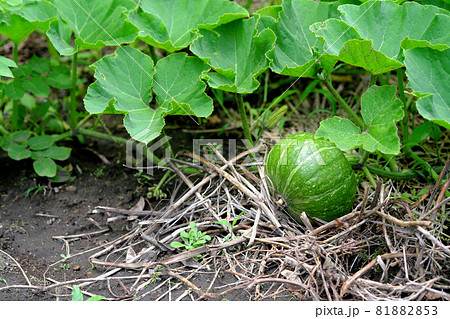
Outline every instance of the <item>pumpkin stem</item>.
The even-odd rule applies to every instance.
[[[322,74],[318,74],[319,79],[325,84],[327,88],[330,92],[344,109],[356,125],[362,130],[364,130],[364,124],[362,120],[344,100],[340,95],[334,88],[325,78]]]
[[[251,148],[253,147],[253,141],[246,113],[243,98],[241,94],[236,94],[236,99],[241,119],[244,132],[244,134],[249,143]]]

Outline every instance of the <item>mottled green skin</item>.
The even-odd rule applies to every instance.
[[[266,158],[265,171],[271,182],[275,191],[283,197],[288,206],[290,215],[299,222],[302,211],[306,212],[310,216],[317,217],[324,220],[329,221],[349,213],[355,200],[357,186],[355,175],[348,161],[342,152],[334,144],[322,138],[317,138],[311,133],[299,133],[288,136],[275,145]]]

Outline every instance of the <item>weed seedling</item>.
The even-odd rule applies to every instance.
[[[217,224],[223,225],[227,225],[230,229],[230,234],[227,235],[224,239],[225,241],[229,241],[230,239],[234,239],[234,236],[233,229],[235,225],[238,220],[245,212],[243,210],[230,224],[230,222],[226,220],[216,221]]]
[[[78,285],[73,285],[72,294],[72,301],[84,301],[83,296],[81,290]],[[98,301],[106,298],[103,296],[95,295],[86,300],[87,301]]]
[[[183,248],[187,251],[200,247],[206,244],[206,242],[211,240],[211,237],[200,231],[198,229],[195,222],[190,222],[190,227],[192,229],[188,233],[183,230],[180,234],[181,238],[183,239],[184,243],[179,242],[174,240],[171,244],[172,247],[177,248]]]

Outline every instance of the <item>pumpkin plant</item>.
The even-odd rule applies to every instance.
[[[348,114],[349,119],[335,117],[322,121],[316,135],[328,139],[345,151],[361,148],[361,163],[365,164],[370,154],[380,154],[386,158],[391,169],[384,175],[393,178],[402,178],[402,172],[398,172],[395,158],[402,150],[419,164],[437,181],[438,176],[430,166],[412,151],[408,142],[410,127],[410,114],[414,111],[411,98],[407,102],[404,84],[404,68],[414,92],[410,93],[411,97],[418,97],[417,109],[424,118],[449,129],[450,108],[444,97],[449,94],[443,85],[449,77],[448,68],[450,37],[443,30],[448,29],[450,18],[447,10],[432,6],[424,6],[417,3],[406,3],[401,6],[388,1],[369,1],[360,5],[350,4],[343,1],[332,3],[316,3],[309,0],[284,0],[277,22],[273,26],[277,39],[272,70],[280,74],[302,77],[311,77],[321,81]],[[361,118],[334,89],[331,80],[332,73],[341,67],[343,63],[363,68],[371,74],[371,86],[361,99]],[[380,74],[388,74],[392,71],[397,71],[398,87],[389,85]],[[317,17],[306,17],[298,13],[314,6]],[[398,137],[397,122],[402,129],[402,140]],[[292,25],[300,26],[293,30]],[[341,65],[334,67],[339,60]],[[381,85],[376,87],[377,79]],[[368,175],[369,166],[365,166]]]

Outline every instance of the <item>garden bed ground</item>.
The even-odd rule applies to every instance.
[[[74,147],[71,159],[74,181],[63,185],[47,184],[42,180],[28,177],[33,173],[31,163],[14,162],[5,156],[1,157],[0,262],[0,300],[70,300],[72,284],[82,285],[94,278],[98,281],[83,288],[87,295],[100,295],[112,300],[198,300],[392,300],[401,299],[424,300],[449,298],[448,256],[443,250],[448,249],[448,229],[443,228],[445,217],[436,200],[440,193],[438,187],[428,209],[439,212],[435,225],[429,228],[429,217],[423,219],[423,224],[402,223],[405,214],[425,212],[431,195],[412,205],[398,199],[400,194],[413,194],[424,187],[433,188],[432,184],[384,181],[377,190],[360,186],[354,211],[339,222],[309,226],[294,224],[265,193],[264,202],[272,208],[281,227],[275,230],[269,216],[262,213],[249,197],[220,173],[216,175],[211,171],[189,177],[194,185],[209,178],[210,182],[182,202],[178,200],[189,190],[179,176],[162,189],[170,195],[164,200],[145,200],[137,210],[145,210],[150,214],[130,218],[128,214],[146,192],[135,175],[137,171],[123,167],[123,147],[105,142],[96,142],[88,147]],[[187,228],[188,221],[195,221],[201,230],[207,232],[213,239],[198,258],[168,249],[170,241],[180,239],[172,236]],[[242,210],[246,212],[238,221],[234,230],[235,239],[227,242],[223,239],[229,234],[215,222],[214,212],[232,222]],[[160,244],[155,247],[143,233],[159,218],[171,208],[173,213],[153,234]],[[229,173],[243,176],[259,190],[264,190],[257,173],[250,174],[245,166],[237,165]],[[93,210],[98,206],[121,209],[123,214],[101,212],[94,215]],[[440,247],[429,233],[438,234],[447,247]],[[25,193],[37,185],[46,186],[34,195]],[[252,226],[259,217],[257,232],[252,234]],[[98,256],[92,256],[110,246],[109,250]],[[72,256],[65,261],[61,254]],[[155,182],[162,174],[158,170]],[[419,227],[427,232],[420,234]]]

